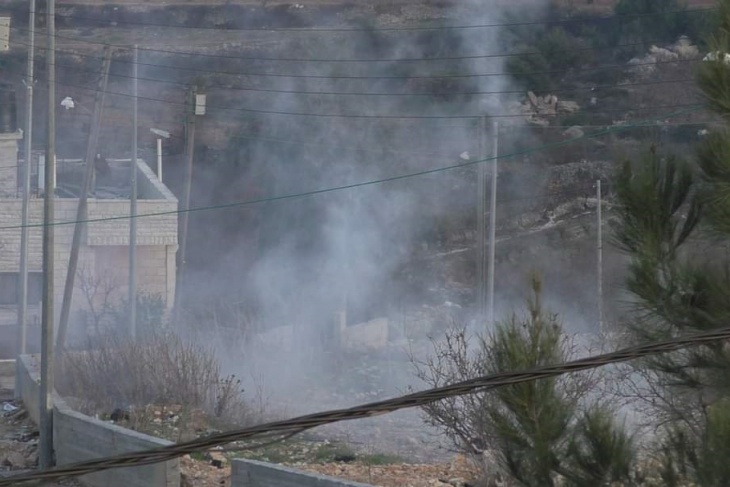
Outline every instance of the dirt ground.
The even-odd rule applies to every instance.
[[[304,471],[351,481],[365,483],[378,487],[467,487],[475,484],[476,472],[473,467],[462,461],[457,461],[447,464],[405,464],[397,463],[385,465],[372,465],[359,462],[299,463],[285,465],[288,467]],[[208,462],[194,459],[187,455],[181,461],[183,476],[182,487],[224,487],[230,485],[230,464],[225,462],[218,467]]]

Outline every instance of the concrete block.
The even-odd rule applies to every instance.
[[[232,461],[231,487],[373,487],[367,484],[352,482],[297,470],[268,463],[250,460],[237,460]]]

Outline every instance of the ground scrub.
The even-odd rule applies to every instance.
[[[94,348],[86,351],[65,353],[58,386],[63,395],[78,400],[87,413],[98,414],[105,419],[115,412],[118,420],[137,421],[143,430],[147,422],[170,423],[174,431],[184,434],[195,432],[181,432],[177,424],[190,423],[193,429],[204,430],[215,425],[220,426],[231,423],[240,424],[248,422],[250,410],[246,407],[240,382],[236,377],[223,374],[219,363],[212,350],[170,334],[152,333],[139,341],[123,336],[109,334],[98,340]]]

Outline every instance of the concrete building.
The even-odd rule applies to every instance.
[[[129,228],[129,160],[107,160],[97,168],[94,187],[88,201],[87,224],[82,238],[69,333],[84,334],[91,318],[90,314],[98,315],[105,302],[116,303],[127,298]],[[162,184],[143,160],[137,160],[138,204],[137,238],[138,291],[159,296],[168,309],[174,304],[178,226],[178,201],[167,187]],[[14,353],[16,332],[22,201],[19,189],[19,171],[18,149],[23,137],[21,130],[10,133],[0,133],[0,353]],[[82,160],[57,160],[57,186],[55,208],[55,310],[58,320],[75,224],[68,223],[75,221],[84,165]],[[40,310],[42,283],[43,156],[32,154],[32,194],[30,202],[29,261],[29,317],[28,342],[31,350],[36,349],[39,338]]]

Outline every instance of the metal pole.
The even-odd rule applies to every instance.
[[[479,162],[477,168],[477,241],[476,306],[478,315],[480,320],[484,320],[486,315],[485,305],[486,251],[486,161],[487,157],[486,146],[486,118],[482,117],[479,123],[479,152],[478,157],[484,160]]]
[[[26,112],[24,140],[24,148],[25,158],[23,170],[23,187],[21,241],[19,271],[20,271],[19,288],[18,334],[18,354],[27,354],[27,336],[28,280],[28,248],[29,214],[31,173],[32,129],[34,74],[34,67],[35,19],[36,7],[35,0],[30,0],[29,13],[29,37],[26,84]]]
[[[42,318],[41,349],[40,405],[39,432],[40,436],[39,455],[40,469],[47,469],[53,467],[53,404],[52,400],[53,386],[54,278],[54,229],[52,225],[54,216],[56,147],[55,94],[55,0],[47,0],[47,46],[48,108],[45,178],[43,243],[43,295]]]
[[[602,263],[603,259],[602,252],[602,193],[601,180],[599,179],[596,184],[597,192],[597,274],[598,306],[598,318],[599,330],[602,334],[604,332],[603,313],[603,268]]]
[[[189,220],[189,212],[191,196],[193,171],[194,147],[195,125],[196,120],[195,109],[197,87],[193,86],[190,92],[190,100],[187,106],[186,121],[186,151],[187,163],[185,184],[185,188],[183,198],[183,205],[180,226],[180,247],[178,257],[178,272],[176,285],[175,314],[176,319],[179,319],[180,308],[183,294],[184,279]]]
[[[491,199],[490,206],[489,266],[488,270],[487,293],[488,305],[487,303],[488,315],[488,322],[489,326],[494,326],[494,291],[495,271],[496,227],[497,187],[499,146],[498,148],[499,128],[498,122],[493,122],[492,165],[491,191],[490,194]]]
[[[58,329],[56,340],[56,361],[59,366],[65,345],[76,274],[81,241],[88,204],[87,199],[91,188],[92,180],[95,169],[95,158],[101,124],[105,94],[107,87],[111,61],[111,49],[107,45],[104,50],[102,68],[102,74],[96,96],[86,153],[84,178],[81,186],[70,252]]]
[[[137,143],[138,121],[138,48],[135,44],[133,59],[133,124],[132,147],[132,155],[130,163],[130,223],[129,227],[130,231],[129,242],[129,290],[128,294],[129,298],[130,314],[129,318],[130,322],[130,334],[132,339],[136,339],[137,334],[136,311],[137,285],[137,251],[136,247],[137,227]]]
[[[162,181],[162,139],[158,137],[157,142],[157,171],[158,179],[161,183]]]

